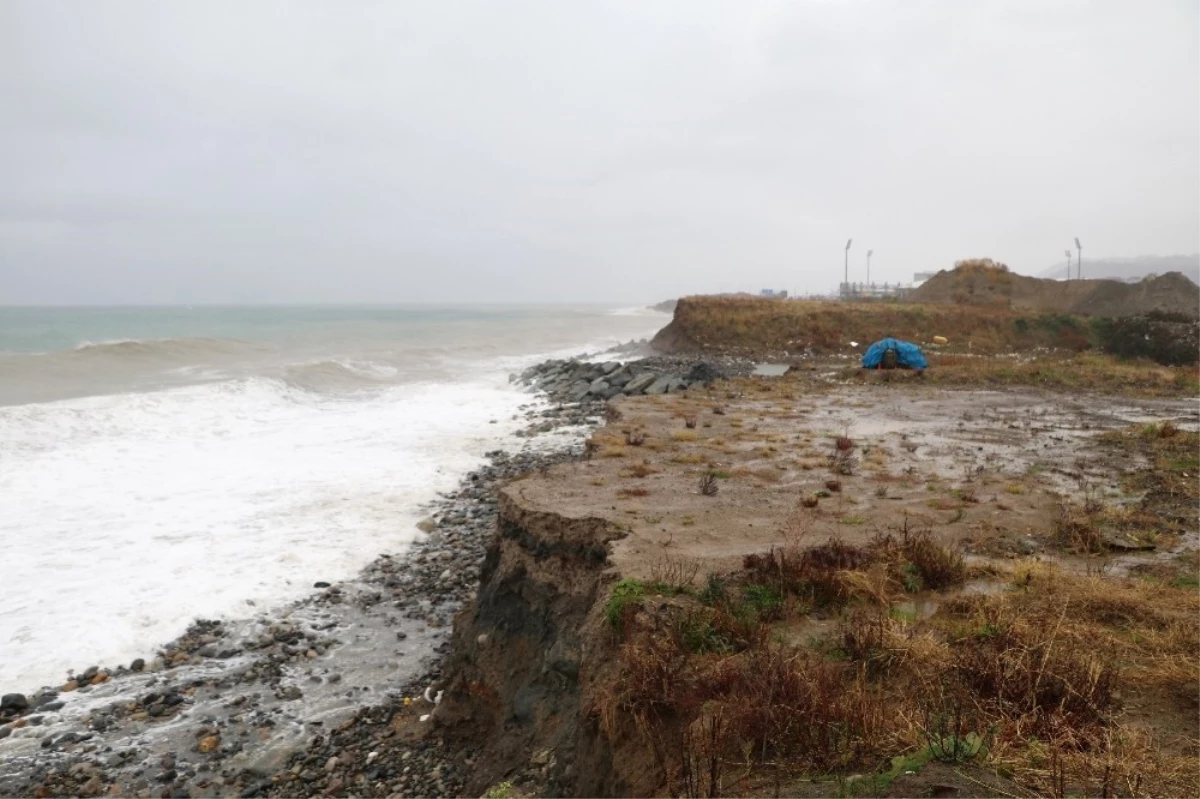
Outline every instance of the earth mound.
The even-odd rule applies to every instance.
[[[1063,281],[1035,278],[1014,274],[1003,264],[987,259],[959,261],[953,270],[940,272],[913,292],[909,300],[918,303],[973,305],[1057,313],[1110,317],[1136,316],[1152,312],[1183,314],[1193,318],[1200,316],[1200,287],[1179,272],[1148,277],[1137,283],[1130,284],[1114,280],[1085,280]]]

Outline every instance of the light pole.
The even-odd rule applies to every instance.
[[[1082,247],[1078,237],[1074,239],[1078,251],[1078,255],[1076,263],[1077,267],[1077,275],[1078,279],[1082,279]]]
[[[1067,258],[1067,281],[1069,282],[1071,274],[1071,262],[1072,254],[1069,249],[1064,251]]]
[[[846,293],[849,294],[848,267],[848,253],[852,243],[852,239],[849,238],[845,246],[844,257],[844,285],[846,288]]]
[[[869,249],[866,254],[866,274],[868,290],[869,291],[871,286],[870,277],[870,260],[873,253],[873,249]]]

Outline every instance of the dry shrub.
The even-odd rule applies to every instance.
[[[1107,550],[1102,536],[1093,514],[1089,514],[1085,510],[1067,502],[1063,502],[1058,505],[1053,522],[1053,531],[1059,545],[1070,551],[1086,553],[1100,553]]]
[[[750,573],[753,582],[777,588],[781,594],[790,594],[819,605],[843,605],[855,597],[876,597],[875,587],[861,571],[875,561],[874,556],[865,550],[845,543],[837,539],[831,539],[822,545],[805,549],[792,546],[773,548],[764,555],[751,554],[744,557],[743,568]]]
[[[838,449],[829,457],[830,470],[836,474],[844,476],[853,476],[858,465],[858,457],[854,455],[853,450],[846,450]]]
[[[936,541],[930,528],[913,529],[907,516],[902,524],[887,533],[877,535],[868,546],[879,558],[889,564],[889,571],[905,590],[911,592],[928,589],[939,590],[962,584],[966,578],[967,571],[962,554]]]
[[[1049,731],[1061,723],[1073,727],[1096,725],[1105,721],[1112,706],[1117,674],[1110,658],[1102,658],[1093,650],[1060,635],[1065,612],[1053,623],[1047,625],[1044,618],[1033,619],[1002,602],[987,602],[980,605],[972,620],[972,629],[953,643],[952,667],[956,675],[978,700],[986,701],[996,716],[1022,719],[1029,731]]]
[[[607,424],[612,424],[619,421],[624,417],[622,411],[615,405],[610,402],[605,404],[605,413],[604,417]]]
[[[966,579],[967,571],[962,554],[934,540],[929,529],[913,530],[906,520],[894,533],[879,534],[865,547],[856,547],[834,538],[819,546],[802,549],[797,546],[774,547],[764,555],[751,554],[744,558],[743,567],[754,575],[754,580],[822,605],[841,605],[856,597],[885,603],[890,592],[897,589],[912,592],[925,589],[941,589],[961,584]]]
[[[639,486],[617,490],[617,495],[625,497],[643,497],[648,496],[651,492],[646,488]]]
[[[698,708],[697,689],[700,681],[697,664],[679,644],[675,637],[662,634],[636,636],[621,648],[622,670],[613,690],[599,700],[597,709],[603,726],[610,736],[615,735],[619,725],[618,714],[631,714],[640,726],[653,728]]]
[[[796,766],[816,770],[833,770],[872,761],[876,757],[886,729],[887,707],[883,697],[869,685],[861,671],[849,664],[829,662],[810,652],[776,645],[750,651],[739,658],[722,662],[723,673],[718,683],[731,743],[760,761],[784,758]]]
[[[630,430],[625,432],[624,436],[624,440],[627,445],[634,446],[641,446],[646,442],[647,436],[643,431],[637,430]]]
[[[683,418],[686,429],[693,429],[697,426],[698,420],[696,414],[685,414]]]
[[[693,559],[665,556],[651,565],[650,574],[652,583],[664,585],[675,591],[681,591],[690,589],[694,583],[700,567],[699,562]]]
[[[702,495],[707,496],[714,496],[718,493],[719,489],[715,473],[710,472],[701,477],[699,484],[699,490]]]
[[[648,462],[644,462],[630,467],[622,471],[623,476],[640,478],[644,478],[652,474],[657,473],[657,470],[650,466]]]

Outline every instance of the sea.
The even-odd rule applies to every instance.
[[[509,382],[509,375],[545,358],[594,353],[652,335],[670,319],[648,309],[584,306],[180,307],[121,308],[0,308],[0,693],[62,684],[69,669],[128,663],[181,634],[192,619],[244,617],[304,596],[316,581],[349,578],[381,552],[401,553],[416,536],[422,506],[453,487],[493,449],[515,446],[531,394]]]

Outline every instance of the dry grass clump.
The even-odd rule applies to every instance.
[[[956,386],[1032,386],[1056,390],[1089,391],[1103,385],[1105,393],[1130,396],[1196,396],[1200,380],[1200,371],[1196,368],[1168,368],[1149,361],[1129,361],[1098,353],[1082,353],[1077,355],[1047,354],[1018,359],[1007,357],[975,357],[963,355],[929,355],[930,369],[925,372],[926,381],[937,385]],[[848,378],[862,377],[856,372],[848,369],[844,374]]]
[[[647,496],[651,493],[649,489],[641,486],[635,486],[637,487],[623,488],[617,491],[618,496],[627,497],[643,497]]]
[[[1052,621],[1043,617],[1031,617],[1004,603],[980,603],[972,617],[970,630],[952,643],[953,667],[956,675],[978,701],[986,703],[993,715],[1024,720],[1031,729],[1046,734],[1061,726],[1076,727],[1096,724],[1104,720],[1112,708],[1117,673],[1111,661],[1090,648],[1079,647],[1060,637],[1065,611]]]
[[[650,466],[648,462],[643,462],[632,466],[626,469],[622,470],[621,475],[627,477],[644,478],[650,475],[657,473],[657,470]]]
[[[885,605],[892,594],[930,589],[942,589],[959,585],[966,579],[967,572],[962,554],[934,540],[929,529],[912,529],[907,520],[892,532],[876,535],[866,547],[856,547],[834,538],[822,545],[806,548],[791,546],[774,548],[762,555],[752,554],[744,558],[743,566],[755,582],[775,587],[780,592],[820,606],[840,606],[856,599]]]
[[[1075,576],[1034,561],[1020,565],[1012,575],[1013,589],[995,595],[967,594],[945,599],[932,618],[910,618],[891,610],[897,558],[920,562],[931,583],[946,584],[960,578],[961,560],[941,552],[930,536],[901,529],[861,549],[835,541],[807,549],[794,545],[747,559],[745,572],[728,579],[710,576],[707,586],[657,620],[641,616],[622,649],[619,674],[596,707],[613,735],[622,718],[631,719],[655,755],[668,794],[695,793],[701,781],[720,795],[743,794],[772,775],[827,774],[880,767],[898,753],[914,753],[914,770],[931,759],[997,769],[1010,781],[1011,795],[1171,796],[1197,794],[1195,719],[1200,679],[1199,595],[1149,580]],[[864,588],[842,613],[832,637],[811,645],[788,644],[771,630],[790,624],[803,610],[773,583],[798,572],[808,579],[818,572]],[[1153,709],[1130,715],[1134,704]]]
[[[1058,544],[1069,551],[1094,554],[1106,551],[1107,547],[1094,514],[1088,513],[1085,509],[1068,502],[1061,502],[1057,507],[1053,522],[1053,533]]]

